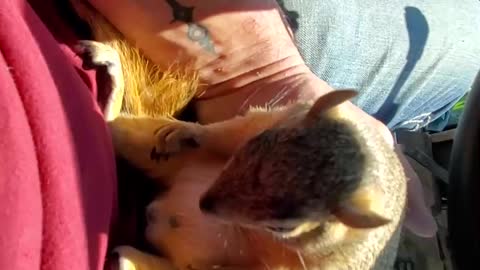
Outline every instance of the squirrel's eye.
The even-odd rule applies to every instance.
[[[267,229],[273,232],[281,233],[285,233],[293,231],[296,228],[294,227],[290,227],[274,226],[266,226],[266,230]]]

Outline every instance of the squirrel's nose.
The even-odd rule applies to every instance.
[[[200,201],[199,206],[202,211],[208,213],[214,213],[215,211],[215,199],[211,196],[204,196]]]

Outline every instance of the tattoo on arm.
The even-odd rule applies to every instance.
[[[175,0],[165,0],[172,9],[173,17],[172,21],[169,23],[173,23],[177,21],[185,22],[188,27],[187,37],[192,41],[199,44],[203,48],[209,52],[215,53],[215,49],[208,30],[206,27],[194,22],[193,19],[193,13],[194,7],[183,6]]]

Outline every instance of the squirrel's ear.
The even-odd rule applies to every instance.
[[[310,109],[305,119],[315,119],[322,113],[348,100],[356,96],[358,92],[352,89],[343,89],[341,90],[335,90],[324,95],[316,100],[312,107]]]
[[[336,216],[338,220],[349,227],[362,229],[375,228],[388,224],[391,220],[381,215],[378,210],[381,206],[381,198],[377,195],[379,195],[373,188],[363,187],[354,192],[348,199],[340,203],[332,209],[332,213]]]

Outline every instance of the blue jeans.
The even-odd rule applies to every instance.
[[[393,130],[401,128],[414,129],[424,127],[447,112],[470,88],[474,78],[480,67],[480,2],[476,0],[352,0],[348,1],[336,0],[283,0],[283,4],[286,9],[295,32],[296,41],[305,60],[315,74],[335,88],[355,88],[361,93],[353,102],[370,114],[382,121]]]

